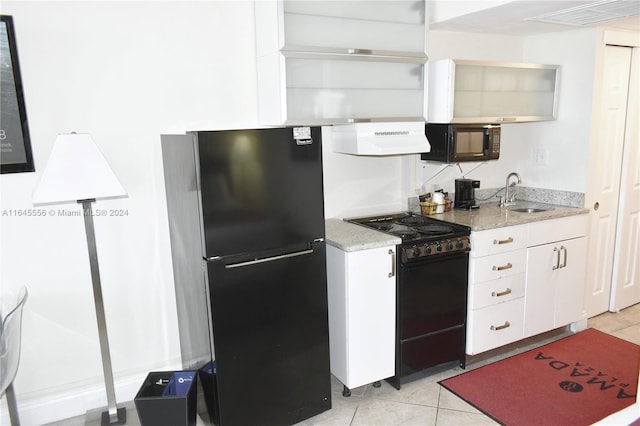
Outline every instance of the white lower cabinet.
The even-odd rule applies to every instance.
[[[329,245],[327,249],[329,322],[331,371],[334,376],[350,389],[390,377],[395,375],[395,332],[396,310],[395,246],[347,252]]]
[[[578,321],[582,318],[584,307],[584,287],[586,279],[587,240],[586,236],[587,222],[580,218],[569,222],[565,219],[543,222],[531,227],[532,234],[539,240],[553,241],[552,242],[527,248],[527,267],[525,301],[525,316],[524,337],[531,336]]]
[[[532,222],[527,224],[474,232],[471,235],[472,248],[470,257],[467,339],[467,354],[473,355],[576,322],[583,318],[586,275],[586,267],[588,215],[582,215]]]

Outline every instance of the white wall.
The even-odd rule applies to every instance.
[[[0,176],[0,216],[0,294],[6,302],[21,283],[29,286],[30,294],[23,320],[22,358],[15,386],[24,424],[39,424],[77,415],[106,404],[83,223],[79,217],[64,217],[61,212],[78,210],[75,205],[57,206],[43,218],[14,215],[33,208],[30,195],[43,170],[57,134],[73,131],[90,133],[129,193],[128,199],[98,202],[95,207],[124,209],[128,217],[100,217],[95,220],[101,274],[118,402],[132,400],[147,371],[181,367],[161,161],[160,134],[187,130],[253,127],[258,126],[253,1],[137,2],[44,2],[2,1],[2,13],[14,16],[36,172]],[[370,159],[332,153],[330,138],[325,139],[325,216],[338,217],[406,208],[407,173],[401,157]],[[8,422],[3,408],[0,424]]]
[[[508,172],[516,171],[522,176],[523,186],[579,192],[585,192],[592,91],[594,70],[596,35],[596,29],[583,29],[533,36],[523,37],[431,31],[429,37],[429,59],[451,58],[540,63],[560,65],[560,88],[557,120],[549,122],[502,124],[502,131],[500,159],[483,165],[476,163],[461,164],[466,177],[481,180],[481,188],[497,188],[503,186]],[[431,185],[436,183],[447,190],[453,190],[453,180],[462,176],[457,167],[450,167],[434,178],[435,174],[441,170],[441,166],[420,161],[421,173],[417,185],[427,183],[425,190],[432,190]],[[536,163],[536,150],[546,150],[548,161],[546,165]]]
[[[585,29],[531,36],[525,39],[523,60],[526,62],[556,64],[560,65],[560,88],[557,120],[548,122],[529,123],[516,127],[518,137],[522,146],[522,154],[518,165],[519,171],[527,180],[526,186],[557,189],[584,193],[587,189],[587,171],[594,78],[597,32],[595,28]],[[548,165],[536,164],[536,149],[548,151]]]
[[[102,281],[118,401],[132,400],[147,371],[180,368],[175,304],[161,163],[160,134],[194,128],[240,127],[257,123],[253,2],[2,2],[2,13],[14,16],[36,172],[1,176],[1,280],[4,299],[21,284],[29,285],[30,294],[24,317],[22,356],[15,386],[24,424],[38,424],[78,414],[106,404],[83,223],[81,217],[62,217],[61,210],[78,210],[74,205],[57,206],[45,217],[15,217],[16,212],[32,209],[31,192],[43,170],[57,134],[74,131],[91,133],[130,196],[125,200],[97,202],[96,207],[125,209],[128,217],[97,217],[95,221]]]
[[[405,156],[358,156],[332,152],[331,127],[324,127],[323,132],[323,148],[325,199],[325,218],[340,218],[369,215],[406,210],[408,195],[402,189],[408,187],[405,177],[406,173],[411,172],[411,164],[407,167]]]

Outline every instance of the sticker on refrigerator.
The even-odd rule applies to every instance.
[[[311,127],[293,127],[293,137],[297,145],[309,145],[313,143],[311,136]]]

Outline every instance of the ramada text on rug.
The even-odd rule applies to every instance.
[[[549,367],[557,371],[569,372],[569,377],[575,379],[573,380],[564,380],[559,383],[560,387],[565,390],[571,392],[581,392],[586,386],[574,380],[579,380],[586,385],[595,385],[590,387],[599,388],[600,391],[604,391],[609,395],[614,395],[618,399],[635,398],[637,394],[629,394],[624,391],[630,385],[614,377],[609,375],[585,364],[578,362],[573,364],[558,360],[551,356],[545,356],[541,351],[535,357],[535,361],[549,361]]]

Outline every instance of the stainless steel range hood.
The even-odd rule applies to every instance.
[[[333,142],[333,150],[337,152],[358,155],[380,156],[425,153],[430,151],[430,145],[425,135],[425,122],[365,122],[341,125],[332,126]]]

